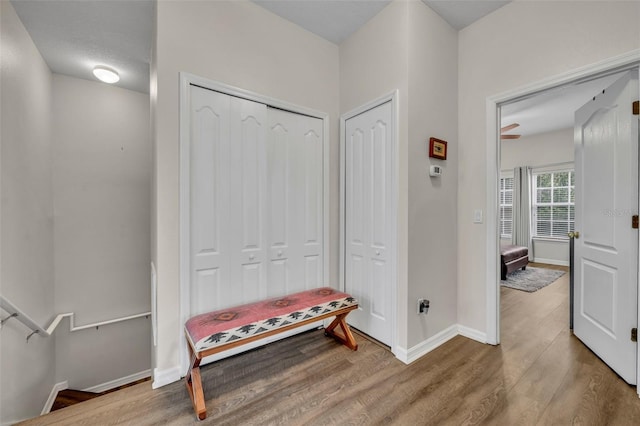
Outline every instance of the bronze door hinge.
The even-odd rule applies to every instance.
[[[637,342],[637,328],[632,328],[631,331],[631,341],[633,342]]]
[[[632,218],[632,228],[634,229],[638,229],[639,227],[639,216],[637,215],[633,215]]]
[[[640,101],[634,101],[632,105],[633,115],[640,115]]]

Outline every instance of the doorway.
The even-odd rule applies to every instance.
[[[633,57],[622,57],[573,73],[562,76],[525,90],[515,91],[499,97],[489,98],[488,103],[488,122],[496,122],[495,128],[488,127],[487,147],[489,163],[488,168],[488,190],[487,201],[491,200],[487,205],[489,219],[495,217],[495,221],[488,221],[487,236],[488,246],[487,259],[488,265],[495,265],[495,268],[488,268],[487,277],[487,333],[489,343],[495,344],[500,343],[500,293],[497,286],[499,265],[499,239],[500,219],[498,214],[500,210],[499,203],[499,173],[501,169],[501,154],[502,145],[498,140],[499,130],[504,123],[500,121],[501,109],[506,105],[537,96],[547,95],[554,91],[559,91],[604,77],[637,67],[638,61],[637,54]]]

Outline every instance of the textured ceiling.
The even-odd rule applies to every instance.
[[[71,1],[49,0],[11,0],[19,17],[45,60],[53,72],[90,80],[96,80],[91,71],[95,65],[105,65],[115,69],[120,73],[121,80],[115,85],[148,94],[149,86],[149,68],[153,28],[155,1],[147,0],[77,0]]]

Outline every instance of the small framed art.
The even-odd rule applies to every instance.
[[[429,157],[437,158],[438,159],[446,160],[447,152],[447,142],[433,137],[431,137],[429,141]]]

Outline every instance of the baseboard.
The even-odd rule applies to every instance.
[[[180,366],[175,366],[170,368],[162,370],[156,368],[154,369],[152,386],[153,390],[169,384],[181,380],[181,371]]]
[[[475,329],[461,325],[458,325],[458,334],[481,343],[487,343],[488,339],[487,338],[487,334],[479,331]]]
[[[443,344],[457,335],[458,335],[458,325],[455,324],[451,326],[413,347],[408,350],[400,347],[396,348],[396,356],[398,359],[406,364],[410,364]]]
[[[534,258],[534,262],[536,263],[540,263],[553,265],[562,266],[569,266],[569,261],[553,259],[538,258]]]
[[[44,406],[42,410],[41,415],[49,413],[54,403],[58,393],[63,390],[68,389],[68,381],[64,381],[54,384],[54,385]]]
[[[140,372],[97,385],[87,388],[81,390],[83,391],[97,393],[99,393],[110,390],[114,388],[128,384],[151,376],[151,370],[145,370]]]

